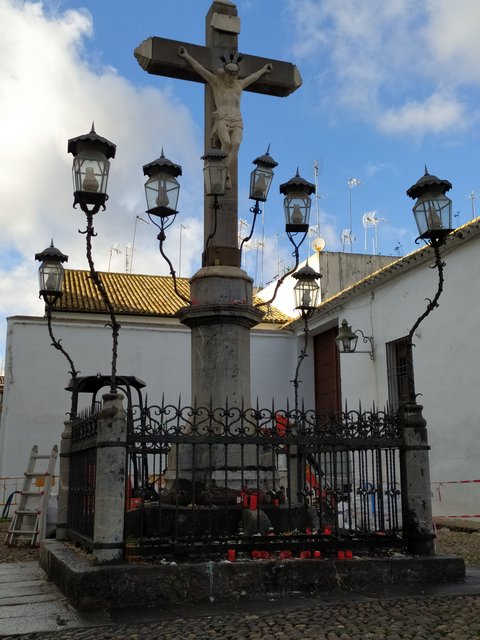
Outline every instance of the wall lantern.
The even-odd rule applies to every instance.
[[[299,310],[303,318],[310,318],[317,305],[320,291],[320,287],[317,281],[322,276],[307,264],[291,276],[297,280],[294,289],[296,309]]]
[[[442,180],[428,173],[427,167],[425,167],[425,174],[411,187],[406,191],[407,195],[413,199],[417,198],[413,211],[418,229],[420,239],[433,242],[439,244],[443,242],[445,237],[453,230],[452,223],[452,201],[444,194],[452,188],[452,184],[446,180]]]
[[[251,172],[250,181],[250,191],[249,198],[258,202],[266,202],[274,174],[273,169],[279,164],[269,155],[269,148],[266,153],[252,161],[256,168]]]
[[[48,307],[52,305],[62,296],[62,287],[64,275],[64,269],[62,263],[68,261],[68,256],[63,254],[61,251],[54,247],[52,239],[50,246],[45,249],[40,253],[35,254],[35,260],[40,261],[39,274],[39,297],[43,298]]]
[[[338,334],[336,338],[337,344],[341,352],[346,353],[368,353],[371,359],[375,360],[373,337],[364,335],[363,331],[359,330],[353,331],[347,320],[344,319],[341,324]],[[369,351],[356,351],[359,334],[360,334],[365,344],[369,343],[371,347]]]
[[[225,196],[227,182],[228,170],[227,166],[225,162],[227,155],[225,152],[219,149],[210,149],[202,158],[204,161],[204,170],[203,168],[206,196]]]
[[[68,143],[68,152],[74,155],[72,171],[74,192],[74,206],[79,203],[83,211],[87,210],[91,213],[97,213],[102,206],[105,210],[105,203],[108,198],[107,191],[109,168],[110,164],[109,159],[115,157],[116,145],[96,134],[93,122],[90,133],[70,139]],[[88,210],[88,206],[92,206],[93,210]]]
[[[309,221],[311,205],[311,200],[310,195],[315,192],[315,185],[310,183],[300,176],[297,168],[296,176],[280,186],[280,193],[285,194],[284,204],[284,208],[286,227],[285,227],[287,234],[300,232],[307,233],[309,226]]]
[[[178,213],[177,206],[180,190],[180,186],[176,178],[182,174],[182,167],[173,163],[165,157],[162,149],[161,156],[157,159],[143,166],[143,174],[149,177],[145,184],[145,190],[147,206],[147,213],[160,218],[166,218],[174,216]]]

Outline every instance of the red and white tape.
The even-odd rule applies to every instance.
[[[431,482],[432,486],[437,484],[436,491],[438,496],[438,500],[441,504],[442,500],[441,488],[445,485],[450,484],[461,484],[480,483],[480,479],[475,479],[473,480],[445,481],[441,482]],[[473,518],[480,518],[480,514],[466,514],[464,515],[443,515],[437,517],[448,518],[456,518],[460,519]]]

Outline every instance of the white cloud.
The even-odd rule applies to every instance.
[[[332,106],[340,106],[383,131],[396,134],[411,133],[415,135],[460,130],[476,123],[478,94],[480,87],[480,40],[477,36],[480,13],[479,0],[463,0],[453,3],[449,0],[428,0],[421,4],[413,0],[288,0],[296,32],[294,53],[305,62],[318,66],[317,79],[322,103],[332,111]]]
[[[478,85],[480,81],[480,67],[478,63],[480,56],[480,40],[478,36],[478,30],[480,22],[480,3],[476,0],[457,0],[453,2],[449,0],[429,0],[428,4],[429,18],[422,31],[432,54],[431,62],[432,66],[431,72],[436,73],[450,83],[472,83]]]
[[[427,133],[438,133],[451,128],[461,129],[467,120],[464,107],[455,96],[440,92],[430,96],[422,102],[414,100],[407,102],[398,108],[385,109],[379,119],[379,128],[387,132],[399,134],[406,133],[414,133],[420,135]]]
[[[67,139],[88,132],[93,119],[98,133],[117,143],[117,154],[111,165],[108,210],[95,217],[94,260],[98,269],[107,269],[111,244],[118,242],[121,247],[132,241],[136,215],[145,215],[142,166],[159,156],[162,148],[171,160],[183,166],[182,190],[179,205],[185,223],[189,228],[183,237],[182,262],[184,273],[191,272],[200,252],[201,236],[200,208],[203,204],[193,195],[201,189],[200,144],[191,115],[168,90],[135,87],[111,68],[99,68],[86,57],[84,44],[92,32],[92,17],[84,11],[55,12],[46,8],[46,3],[18,0],[1,0],[0,5],[0,23],[3,29],[0,45],[0,219],[2,230],[0,237],[0,268],[2,275],[1,315],[42,312],[42,306],[35,302],[37,287],[35,277],[36,265],[32,266],[34,254],[44,249],[53,237],[56,246],[70,256],[68,267],[87,268],[84,236],[77,235],[77,230],[86,228],[82,211],[72,209],[71,165],[72,157],[67,155]],[[167,273],[168,268],[159,255],[156,228],[147,226],[137,233],[134,261],[135,271],[149,273]],[[167,249],[174,265],[178,265],[179,239],[173,235],[167,239]],[[13,271],[6,262],[6,255],[17,254],[17,267]]]

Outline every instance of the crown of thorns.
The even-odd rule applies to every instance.
[[[219,57],[219,58],[225,65],[228,64],[234,64],[238,65],[242,61],[245,56],[237,51],[232,50],[232,51],[227,52]]]

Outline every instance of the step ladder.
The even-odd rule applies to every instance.
[[[39,545],[40,540],[45,537],[47,518],[47,508],[54,476],[55,467],[58,454],[58,446],[54,446],[50,455],[42,455],[38,453],[38,448],[36,444],[32,449],[25,474],[23,488],[20,492],[20,499],[18,508],[16,509],[5,539],[5,545],[14,546],[20,542],[34,547]]]

